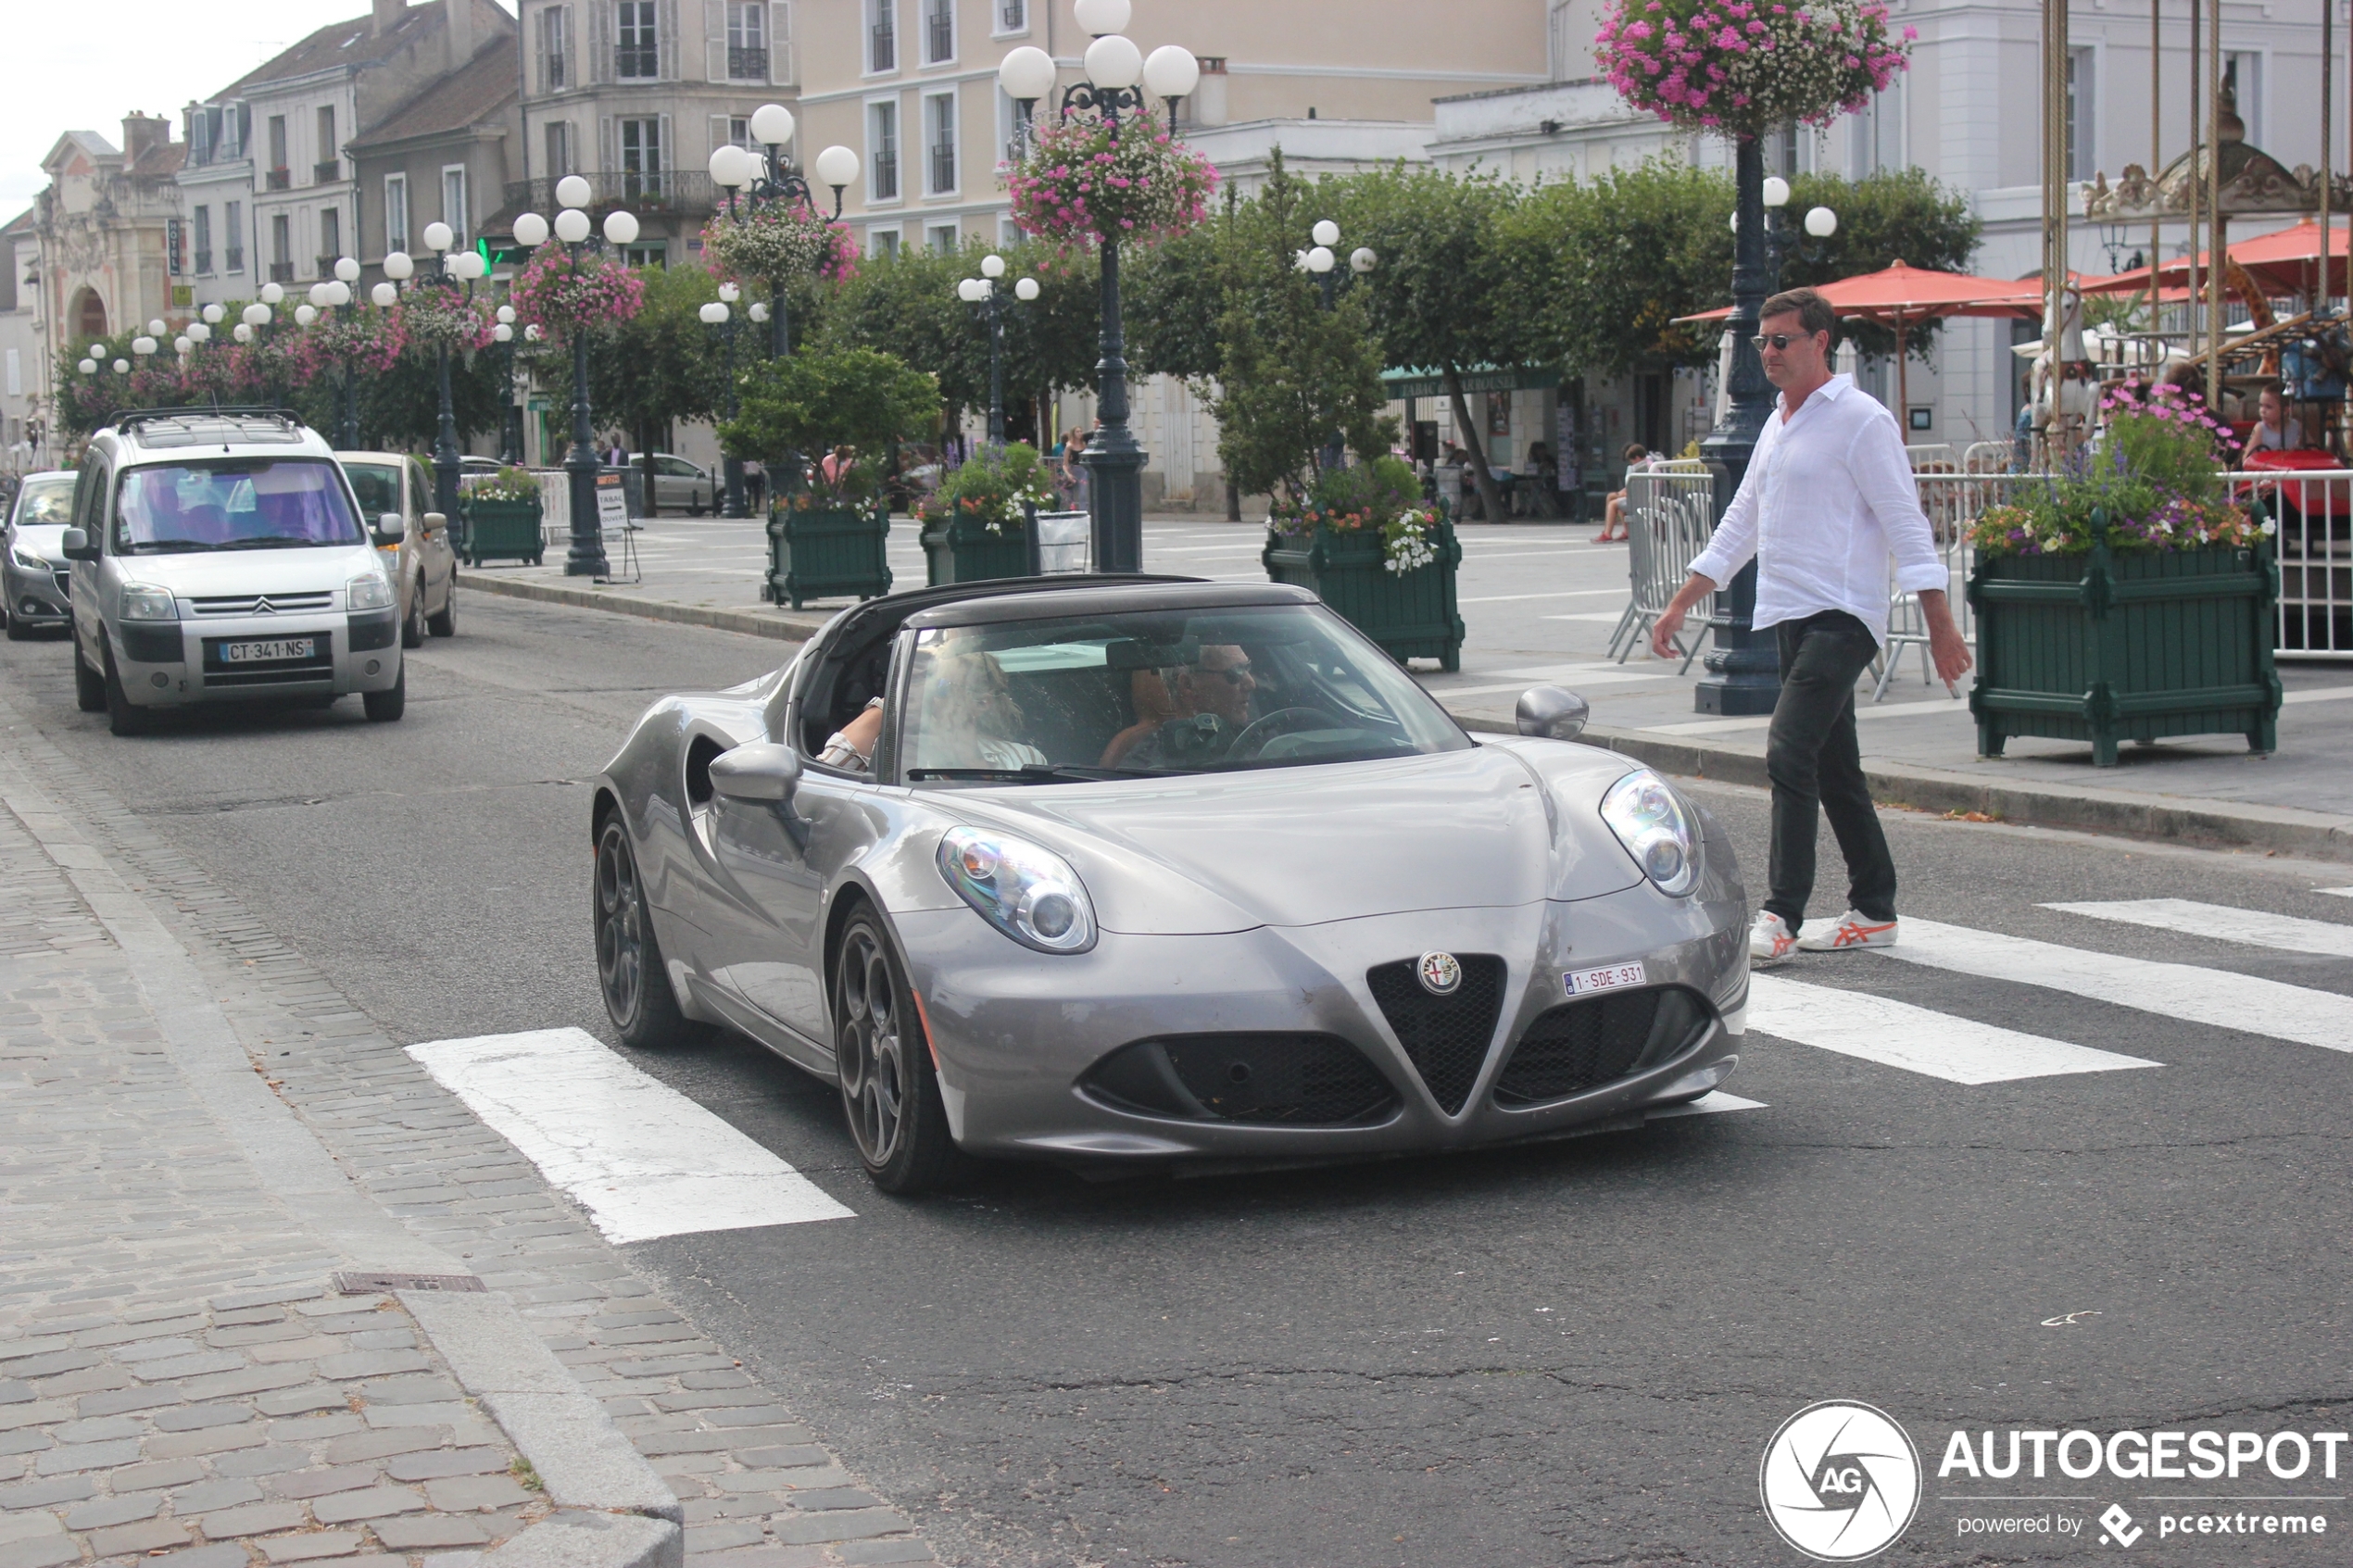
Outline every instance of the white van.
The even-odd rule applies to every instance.
[[[107,711],[116,734],[143,731],[155,710],[206,702],[333,698],[360,692],[370,720],[398,720],[406,706],[397,594],[376,546],[401,538],[403,519],[364,519],[350,483],[324,440],[288,415],[269,410],[183,409],[123,413],[90,438],[61,550],[72,564],[70,592],[78,696],[83,711]]]

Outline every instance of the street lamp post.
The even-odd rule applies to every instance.
[[[1315,221],[1311,230],[1312,247],[1298,254],[1294,264],[1315,278],[1321,290],[1323,307],[1327,313],[1336,308],[1340,283],[1369,273],[1378,264],[1378,255],[1367,246],[1358,246],[1349,256],[1349,275],[1345,281],[1338,270],[1336,250],[1341,236],[1337,223],[1327,219]],[[1345,433],[1336,430],[1325,451],[1323,467],[1327,470],[1339,467],[1344,460]]]
[[[573,388],[572,442],[564,465],[568,481],[571,540],[564,574],[602,578],[610,575],[598,509],[598,460],[595,452],[587,369],[586,336],[584,324],[574,323],[571,331]],[[554,194],[562,207],[552,225],[553,235],[564,245],[576,268],[580,256],[596,245],[590,219],[584,208],[594,194],[588,182],[576,174],[559,181]],[[619,251],[637,239],[639,221],[624,209],[608,213],[602,225],[603,240]],[[519,215],[513,227],[518,243],[534,250],[547,238],[550,225],[535,212]]]
[[[500,461],[503,466],[520,466],[523,460],[523,438],[522,410],[517,405],[515,375],[516,362],[516,311],[511,304],[501,304],[497,308],[493,338],[504,350],[505,393],[502,406]]]
[[[736,342],[739,326],[734,308],[740,298],[740,287],[733,282],[723,282],[719,286],[720,299],[702,305],[698,315],[704,323],[717,327],[724,346],[725,419],[732,421],[739,413],[739,392],[736,377]],[[742,459],[731,454],[723,457],[724,494],[720,517],[739,520],[748,516]]]
[[[1127,349],[1119,317],[1119,238],[1102,233],[1102,320],[1096,379],[1101,388],[1095,402],[1102,433],[1087,445],[1088,498],[1092,509],[1096,571],[1141,571],[1144,564],[1144,452],[1127,423]],[[1189,50],[1171,43],[1152,51],[1151,60],[1122,32],[1131,10],[1128,0],[1076,0],[1078,26],[1095,40],[1086,47],[1087,80],[1062,89],[1062,116],[1089,109],[1116,132],[1122,110],[1149,122],[1149,97],[1165,98],[1172,107],[1201,82],[1201,64]],[[1033,105],[1054,90],[1054,56],[1030,44],[1007,52],[996,80],[1027,119]]]
[[[965,302],[985,305],[990,346],[990,395],[988,439],[992,446],[1001,447],[1006,442],[1002,379],[1002,297],[996,282],[1004,275],[1005,264],[1001,257],[990,253],[981,260],[981,278],[961,280],[957,286],[958,296]],[[1022,278],[1013,287],[1016,298],[1024,303],[1034,301],[1039,295],[1039,286],[1034,278]]]
[[[792,138],[796,123],[790,109],[773,102],[758,107],[749,119],[749,132],[761,149],[758,155],[730,143],[713,150],[708,168],[715,185],[725,191],[729,220],[736,216],[738,190],[753,212],[768,202],[799,202],[813,216],[821,216],[810,184],[782,150]],[[834,207],[829,221],[840,219],[845,189],[856,180],[862,165],[854,150],[837,144],[826,147],[816,158],[813,172],[833,191]],[[782,278],[769,278],[769,357],[781,358],[789,353],[788,316]]]
[[[449,346],[446,340],[438,345],[436,359],[438,408],[434,451],[435,508],[450,518],[458,515],[461,468],[454,410]],[[422,284],[463,291],[463,296],[471,300],[472,282],[487,272],[487,263],[473,250],[451,251],[457,236],[447,223],[437,221],[427,224],[422,236],[428,248],[434,252],[440,264]],[[413,274],[414,259],[397,252],[386,256],[386,275],[404,279]],[[401,263],[396,271],[395,257]]]

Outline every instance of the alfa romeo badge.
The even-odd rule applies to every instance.
[[[1464,977],[1460,961],[1450,952],[1433,951],[1423,954],[1416,964],[1417,977],[1424,989],[1433,996],[1449,996],[1458,989]]]

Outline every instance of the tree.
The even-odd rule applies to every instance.
[[[1462,371],[1481,364],[1508,365],[1525,362],[1534,343],[1526,321],[1504,308],[1507,257],[1501,241],[1504,223],[1520,199],[1517,189],[1488,176],[1461,177],[1428,169],[1408,171],[1402,164],[1391,169],[1320,182],[1315,193],[1315,217],[1331,216],[1340,226],[1345,245],[1368,245],[1378,257],[1375,269],[1361,280],[1374,326],[1390,366],[1435,369],[1445,385],[1457,430],[1470,453],[1476,483],[1488,518],[1506,515],[1462,386]]]
[[[1169,374],[1204,386],[1223,376],[1221,321],[1233,254],[1239,200],[1235,188],[1228,185],[1222,215],[1186,233],[1123,256],[1122,287],[1128,353],[1134,369],[1141,374]]]
[[[605,326],[591,335],[588,353],[592,408],[600,420],[627,431],[645,465],[648,506],[653,498],[652,454],[664,445],[673,420],[707,418],[716,410],[724,394],[723,349],[712,330],[698,320],[699,307],[718,298],[718,279],[699,266],[646,269],[644,306],[633,319]]]
[[[910,433],[930,430],[940,410],[939,383],[932,373],[913,370],[894,356],[865,348],[813,348],[760,364],[742,377],[739,416],[716,427],[722,447],[730,457],[755,458],[815,451],[838,444],[853,445],[866,455],[886,454]]]
[[[1839,214],[1839,230],[1830,240],[1808,245],[1815,256],[1793,255],[1784,270],[1784,286],[1819,285],[1838,278],[1881,270],[1899,259],[1910,267],[1966,271],[1978,247],[1983,225],[1961,193],[1950,191],[1917,167],[1880,172],[1858,182],[1814,174],[1793,178],[1789,213],[1799,216],[1816,205],[1827,205]],[[1849,328],[1861,353],[1887,356],[1894,351],[1894,332],[1878,326],[1857,323]],[[1933,320],[1906,325],[1908,352],[1925,362],[1941,323]]]
[[[1284,169],[1278,151],[1265,186],[1233,220],[1217,338],[1221,387],[1211,407],[1220,424],[1220,457],[1229,480],[1247,493],[1285,491],[1294,499],[1304,497],[1321,449],[1336,431],[1365,460],[1386,453],[1380,358],[1361,288],[1347,289],[1327,308],[1318,284],[1294,264],[1294,256],[1311,243],[1305,188]]]

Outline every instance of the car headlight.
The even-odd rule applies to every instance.
[[[380,573],[364,573],[351,579],[346,587],[346,602],[348,609],[355,611],[375,609],[389,607],[394,603],[393,590],[388,579]]]
[[[151,585],[127,584],[121,590],[119,614],[122,620],[153,621],[174,621],[178,619],[174,596],[166,589]]]
[[[29,552],[21,546],[12,546],[10,553],[15,563],[22,569],[37,572],[44,572],[55,570],[51,562],[37,555]]]
[[[1695,891],[1702,875],[1702,836],[1693,812],[1664,780],[1646,769],[1621,777],[1605,794],[1599,811],[1639,867],[1662,892],[1678,897]]]
[[[1085,952],[1095,944],[1098,927],[1088,893],[1068,862],[1048,850],[1011,835],[959,827],[947,832],[940,844],[937,860],[948,884],[989,922],[1013,939],[1043,952],[1063,954]]]

